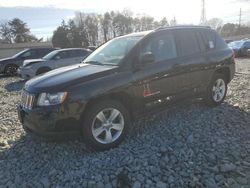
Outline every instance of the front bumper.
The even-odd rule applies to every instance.
[[[70,118],[66,116],[64,117],[60,111],[60,108],[53,106],[44,108],[40,108],[29,110],[23,108],[19,105],[20,106],[17,106],[18,115],[19,119],[22,124],[23,127],[26,132],[30,132],[38,136],[39,136],[50,139],[63,139],[74,138],[80,135],[80,129],[79,122],[75,119],[72,117]]]
[[[17,71],[17,73],[19,77],[25,79],[23,80],[27,80],[35,76],[35,73],[31,70],[33,69],[26,69],[22,67],[19,67]]]

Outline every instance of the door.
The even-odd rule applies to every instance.
[[[66,51],[62,51],[58,53],[55,57],[55,67],[57,68],[66,66],[71,65],[71,64],[73,60],[72,56],[71,55],[70,50],[64,50]]]
[[[207,71],[206,67],[207,65],[206,52],[206,47],[200,34],[199,30],[195,29],[191,30],[182,30],[184,29],[175,31],[179,53],[180,58],[176,67],[178,78],[177,82],[178,82],[176,90],[180,93],[186,95],[184,94],[189,94],[198,93],[202,91],[206,81],[207,77]]]
[[[168,97],[168,96],[172,96],[176,94],[176,73],[175,69],[178,62],[177,54],[177,50],[174,36],[172,32],[169,31],[159,32],[153,35],[141,43],[139,53],[139,60],[145,53],[152,53],[154,56],[154,61],[150,63],[143,64],[141,61],[140,69],[134,73],[135,81],[136,95],[141,98],[144,103],[147,103]]]

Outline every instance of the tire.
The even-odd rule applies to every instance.
[[[36,73],[36,75],[39,75],[50,71],[51,69],[47,67],[41,67],[43,68],[39,68]]]
[[[104,100],[106,101],[101,101],[94,104],[86,113],[83,118],[83,122],[82,129],[83,137],[87,145],[95,150],[107,150],[116,146],[122,142],[125,137],[127,133],[130,122],[130,116],[127,110],[120,102],[112,100]]]
[[[4,74],[5,74],[9,76],[16,76],[17,74],[17,72],[18,66],[14,65],[7,65],[4,70]]]
[[[206,100],[205,100],[208,106],[214,107],[220,105],[224,100],[226,96],[227,90],[227,82],[224,74],[222,74],[216,73],[213,77],[208,87],[206,96]]]

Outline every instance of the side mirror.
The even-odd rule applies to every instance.
[[[152,52],[147,52],[143,54],[140,59],[141,59],[140,62],[142,64],[146,64],[153,63],[155,59],[155,58]]]

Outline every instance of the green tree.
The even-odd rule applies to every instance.
[[[160,22],[159,25],[163,27],[164,26],[169,26],[169,24],[165,16]]]
[[[2,23],[0,26],[0,34],[1,38],[4,42],[11,43],[12,43],[12,34],[11,29],[8,23]]]
[[[108,12],[107,11],[104,15],[103,19],[101,21],[103,33],[105,42],[108,41],[108,35],[111,28],[111,22],[112,22],[110,13]]]
[[[82,37],[80,28],[76,26],[75,22],[73,20],[69,20],[68,25],[68,32],[67,37],[71,43],[71,46],[74,47],[82,47],[83,41],[83,37]]]
[[[224,25],[223,26],[221,30],[221,35],[225,37],[231,36],[235,35],[235,32],[237,28],[235,24],[231,23],[228,23]]]
[[[10,28],[11,34],[15,43],[32,42],[37,41],[37,38],[33,35],[30,33],[30,29],[28,28],[26,23],[21,20],[17,18],[15,18],[8,23],[8,24]]]
[[[67,24],[66,26],[64,19],[61,24],[62,25],[58,27],[54,32],[52,38],[52,42],[54,47],[58,47],[63,48],[71,47],[72,45],[69,38],[67,37],[69,37],[68,33],[69,35],[69,30]]]

